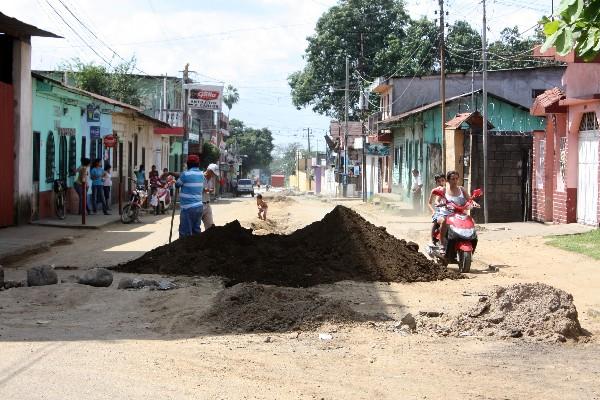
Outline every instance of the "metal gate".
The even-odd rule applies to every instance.
[[[0,190],[0,227],[14,224],[14,209],[13,205],[14,187],[14,135],[13,96],[13,86],[0,81],[0,181],[2,185],[2,190]]]
[[[599,152],[599,141],[600,133],[597,129],[590,131],[579,131],[579,153],[577,202],[577,222],[590,225],[598,225],[598,172],[599,162],[598,158]]]

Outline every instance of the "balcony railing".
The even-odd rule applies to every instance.
[[[155,110],[155,118],[167,123],[173,127],[183,127],[183,110]]]

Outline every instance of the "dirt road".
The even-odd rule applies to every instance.
[[[216,278],[176,278],[182,288],[170,291],[117,290],[115,282],[111,288],[95,288],[69,283],[52,286],[14,289],[0,292],[0,399],[128,399],[157,398],[180,399],[282,398],[351,399],[392,398],[506,399],[529,398],[552,399],[599,399],[600,391],[600,262],[546,246],[542,237],[530,236],[532,231],[515,229],[482,231],[473,272],[468,279],[406,284],[342,282],[313,288],[328,298],[348,300],[357,311],[369,314],[383,313],[398,320],[408,312],[435,311],[456,315],[478,301],[477,294],[495,286],[519,282],[545,282],[573,294],[583,328],[594,334],[587,343],[553,343],[471,336],[461,338],[399,333],[376,324],[327,325],[315,331],[256,334],[222,333],[217,335],[203,328],[200,319],[224,285]],[[25,267],[42,264],[56,264],[62,279],[91,266],[107,266],[132,259],[168,240],[169,219],[147,216],[141,226],[112,225],[101,232],[90,232],[70,245],[61,246],[7,268],[6,279],[23,279]],[[335,204],[302,197],[293,197],[269,202],[270,221],[257,221],[253,199],[232,199],[213,205],[216,224],[221,225],[236,218],[259,233],[287,233],[323,217]],[[426,244],[429,226],[426,218],[402,217],[386,214],[374,206],[347,202],[375,225],[384,225],[391,234]],[[319,340],[319,332],[331,334],[332,340]],[[499,272],[488,271],[488,264],[499,266]],[[116,274],[116,281],[128,274]]]

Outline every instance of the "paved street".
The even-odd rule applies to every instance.
[[[244,397],[243,393],[260,392],[264,398],[320,398],[334,392],[345,398],[396,398],[399,392],[406,398],[436,397],[442,387],[450,398],[475,398],[485,385],[486,398],[523,398],[574,399],[598,397],[600,345],[595,337],[600,334],[599,261],[546,246],[540,234],[564,233],[569,230],[587,230],[576,225],[561,227],[519,223],[488,226],[482,233],[473,273],[463,280],[405,284],[343,282],[315,287],[322,295],[352,301],[361,312],[373,313],[384,312],[393,318],[425,310],[453,314],[471,306],[478,298],[462,295],[516,282],[546,282],[573,294],[582,326],[594,335],[589,343],[557,344],[524,342],[493,338],[437,338],[422,334],[405,336],[366,326],[324,326],[317,332],[215,335],[181,324],[191,314],[200,316],[223,287],[218,279],[176,277],[182,288],[167,292],[143,290],[125,291],[116,289],[116,281],[131,274],[117,273],[111,288],[95,288],[69,283],[52,286],[12,289],[0,293],[3,322],[0,328],[3,356],[0,362],[0,394],[7,400],[22,399],[24,386],[30,399],[174,398],[179,399]],[[6,279],[23,279],[26,267],[49,263],[56,265],[62,280],[93,266],[109,266],[128,260],[168,241],[169,217],[143,216],[143,223],[131,225],[113,224],[97,230],[84,230],[73,242],[51,247],[48,251],[19,260],[6,268]],[[287,233],[323,217],[336,203],[308,196],[297,196],[270,202],[270,223],[264,224],[256,219],[254,198],[225,199],[212,205],[218,226],[235,219],[263,234],[272,231]],[[404,217],[382,211],[381,207],[353,202],[352,207],[373,223],[386,226],[388,233],[426,244],[429,224],[426,217]],[[327,343],[318,339],[318,332],[332,332],[333,340]],[[500,267],[498,272],[488,272],[489,263]],[[41,378],[49,383],[44,387],[34,384]],[[30,227],[34,232],[49,227]],[[287,377],[283,380],[268,379],[274,376]]]

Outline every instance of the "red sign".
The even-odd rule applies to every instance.
[[[192,91],[192,94],[196,96],[193,97],[203,100],[215,100],[220,96],[220,92],[218,91],[203,90],[199,90],[197,91]]]
[[[117,138],[113,135],[108,135],[103,138],[103,142],[104,146],[110,148],[115,146],[117,142]]]

